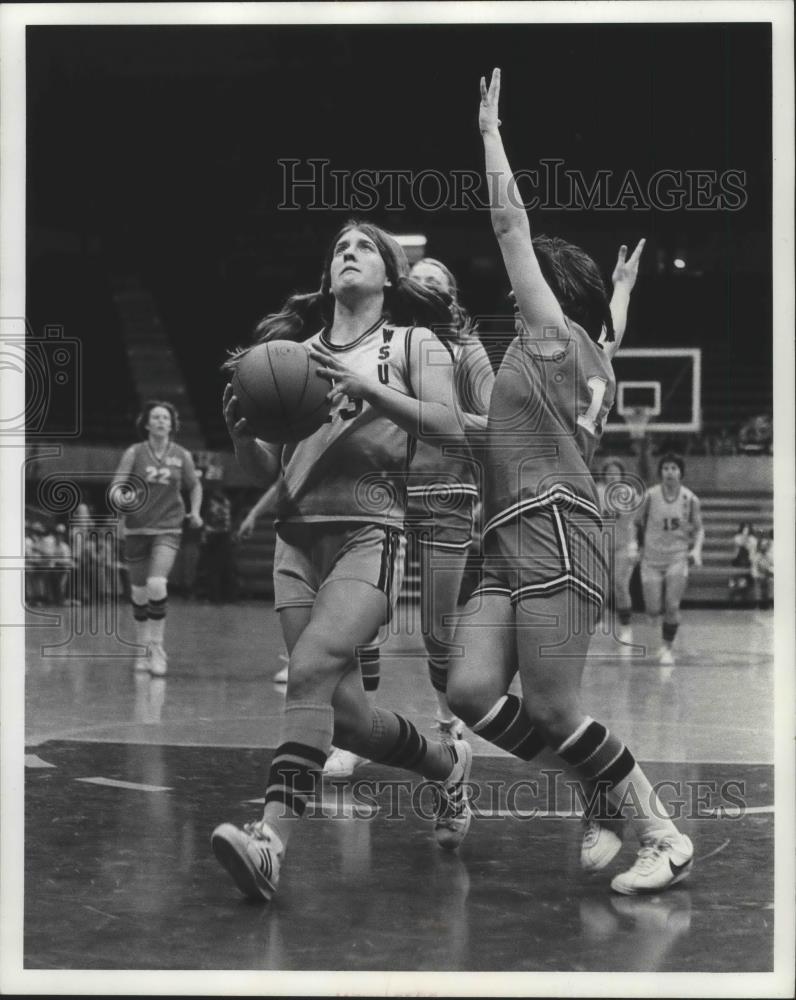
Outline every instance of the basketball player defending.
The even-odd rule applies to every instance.
[[[634,757],[618,736],[586,713],[581,705],[581,681],[591,636],[599,619],[609,581],[602,551],[603,527],[589,465],[616,389],[611,364],[598,344],[602,333],[611,341],[613,330],[608,298],[597,265],[581,249],[559,240],[531,236],[528,214],[512,195],[514,181],[498,128],[499,69],[494,71],[489,89],[482,78],[479,123],[484,145],[492,222],[518,308],[517,333],[496,376],[488,420],[485,477],[484,575],[463,616],[455,637],[465,654],[452,662],[447,693],[452,707],[477,734],[527,762],[548,746],[589,797],[589,809],[602,797],[630,823],[641,844],[635,865],[612,880],[613,890],[625,894],[658,892],[685,878],[693,864],[693,844],[674,825]],[[606,867],[622,847],[618,832],[596,823],[597,836],[584,843],[581,855],[583,866],[595,870]],[[521,676],[522,698],[506,693],[517,670]]]

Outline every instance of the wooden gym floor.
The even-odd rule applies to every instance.
[[[471,832],[456,856],[434,846],[425,800],[408,774],[369,764],[355,773],[359,785],[334,784],[291,842],[278,894],[268,907],[244,902],[209,850],[209,834],[219,821],[244,822],[258,816],[284,695],[271,681],[282,645],[277,617],[268,604],[213,605],[172,600],[166,634],[171,666],[165,680],[133,674],[127,609],[97,630],[76,607],[29,612],[26,632],[24,967],[33,970],[344,970],[643,972],[764,972],[771,969],[774,925],[773,614],[738,610],[684,611],[677,666],[661,669],[653,659],[657,641],[640,617],[635,623],[636,656],[622,658],[612,638],[596,640],[584,681],[586,709],[621,734],[654,781],[669,781],[663,794],[696,844],[697,865],[691,878],[665,894],[643,898],[616,897],[607,887],[612,873],[633,858],[630,843],[608,872],[585,878],[578,869],[579,823],[573,816],[570,787],[472,737],[480,796]],[[403,711],[430,734],[435,706],[411,607],[406,606],[383,650],[380,704]]]

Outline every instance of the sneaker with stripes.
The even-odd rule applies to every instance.
[[[263,821],[246,824],[242,830],[229,823],[222,824],[215,829],[211,837],[211,845],[216,858],[231,876],[241,893],[249,899],[270,901],[277,887],[283,853],[283,845],[272,829]]]
[[[448,744],[455,757],[455,764],[447,780],[439,785],[437,790],[436,813],[434,831],[437,844],[442,848],[448,850],[455,850],[465,838],[470,826],[472,815],[469,803],[470,794],[469,781],[472,764],[472,749],[469,743],[463,740],[458,740]]]
[[[694,850],[693,845],[689,837],[683,834],[658,838],[647,838],[643,841],[634,864],[629,870],[618,875],[611,881],[611,887],[614,891],[624,895],[630,895],[660,892],[682,880],[689,875],[693,866]]]

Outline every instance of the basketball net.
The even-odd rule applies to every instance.
[[[623,414],[623,418],[626,424],[631,440],[643,440],[647,431],[647,427],[652,415],[652,408],[641,406],[626,408]]]

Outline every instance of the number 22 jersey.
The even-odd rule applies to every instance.
[[[132,457],[131,477],[140,498],[146,488],[143,506],[138,510],[128,513],[125,518],[125,534],[155,534],[165,532],[181,531],[186,511],[181,494],[183,490],[192,488],[198,481],[191,453],[172,441],[160,457],[155,454],[147,440],[132,446],[125,454],[125,458]]]

